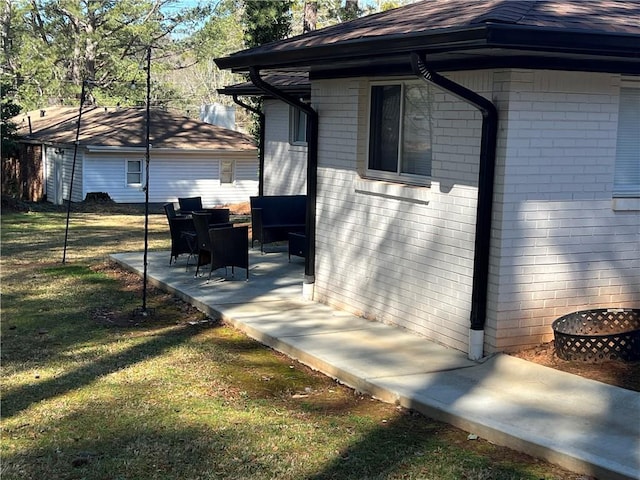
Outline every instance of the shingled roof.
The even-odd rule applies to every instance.
[[[602,70],[624,70],[633,73],[640,71],[640,1],[583,0],[533,1],[498,0],[426,0],[421,2],[336,25],[299,36],[236,53],[216,61],[220,67],[243,71],[252,66],[260,68],[293,68],[319,72],[339,68],[356,68],[368,65],[382,67],[406,62],[407,53],[414,51],[425,53],[432,61],[451,68],[479,68],[501,64],[523,63],[522,59],[551,61],[561,59],[560,63],[575,61],[597,63],[594,68]]]
[[[151,110],[150,142],[154,149],[248,151],[257,149],[250,136],[184,116],[163,110]],[[146,148],[146,110],[139,108],[118,108],[90,107],[82,112],[79,144],[96,147]],[[38,111],[20,115],[12,120],[20,127],[18,133],[24,140],[56,144],[74,144],[76,136],[78,113],[78,108],[59,107],[44,110],[43,115]]]
[[[311,93],[311,86],[307,72],[297,72],[270,72],[264,75],[263,79],[268,83],[275,86],[280,90],[289,94],[305,98],[309,98]],[[218,89],[218,93],[226,95],[259,95],[268,98],[267,94],[260,90],[251,82],[245,82]]]

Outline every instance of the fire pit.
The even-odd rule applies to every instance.
[[[554,332],[554,342],[556,354],[562,359],[580,361],[588,363],[599,363],[612,360],[634,361],[640,359],[640,309],[596,309],[574,312],[556,319],[552,325]]]

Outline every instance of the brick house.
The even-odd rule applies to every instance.
[[[307,240],[311,252],[305,260],[305,296],[367,317],[406,328],[448,346],[468,352],[471,358],[537,344],[552,339],[551,322],[561,315],[581,309],[635,307],[640,303],[640,1],[460,1],[428,0],[216,59],[218,66],[248,73],[257,91],[274,102],[271,111],[280,113],[269,133],[296,119],[281,106],[299,111],[306,120],[306,189],[309,201]],[[268,81],[269,73],[278,70],[306,71],[310,85],[310,103]],[[265,165],[286,165],[292,156],[276,154],[290,150],[291,138],[274,141],[264,159]],[[291,186],[285,177],[270,184],[264,194],[287,193]]]

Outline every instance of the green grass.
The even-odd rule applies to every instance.
[[[201,313],[165,293],[150,289],[148,301],[156,315],[140,321],[121,322],[141,304],[140,279],[107,263],[108,253],[143,249],[143,219],[140,215],[73,214],[66,263],[61,264],[65,218],[60,212],[19,214],[2,212],[2,246],[2,398],[1,479],[25,479],[411,479],[554,479],[579,478],[554,466],[480,440],[470,442],[463,431],[357,393],[257,343],[226,326],[205,319]],[[150,224],[150,249],[167,249],[169,240],[164,217],[153,214]]]

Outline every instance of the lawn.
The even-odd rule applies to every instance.
[[[131,314],[142,305],[141,278],[118,269],[106,259],[109,253],[143,249],[144,219],[142,215],[75,212],[71,216],[66,263],[61,263],[65,236],[65,213],[55,211],[22,213],[3,211],[1,222],[2,338],[1,479],[24,479],[394,479],[560,479],[583,478],[549,464],[481,440],[469,440],[467,432],[362,395],[267,348],[166,293],[149,288],[146,302],[155,314],[144,319]],[[168,249],[169,239],[165,217],[154,213],[149,220],[149,248]]]

